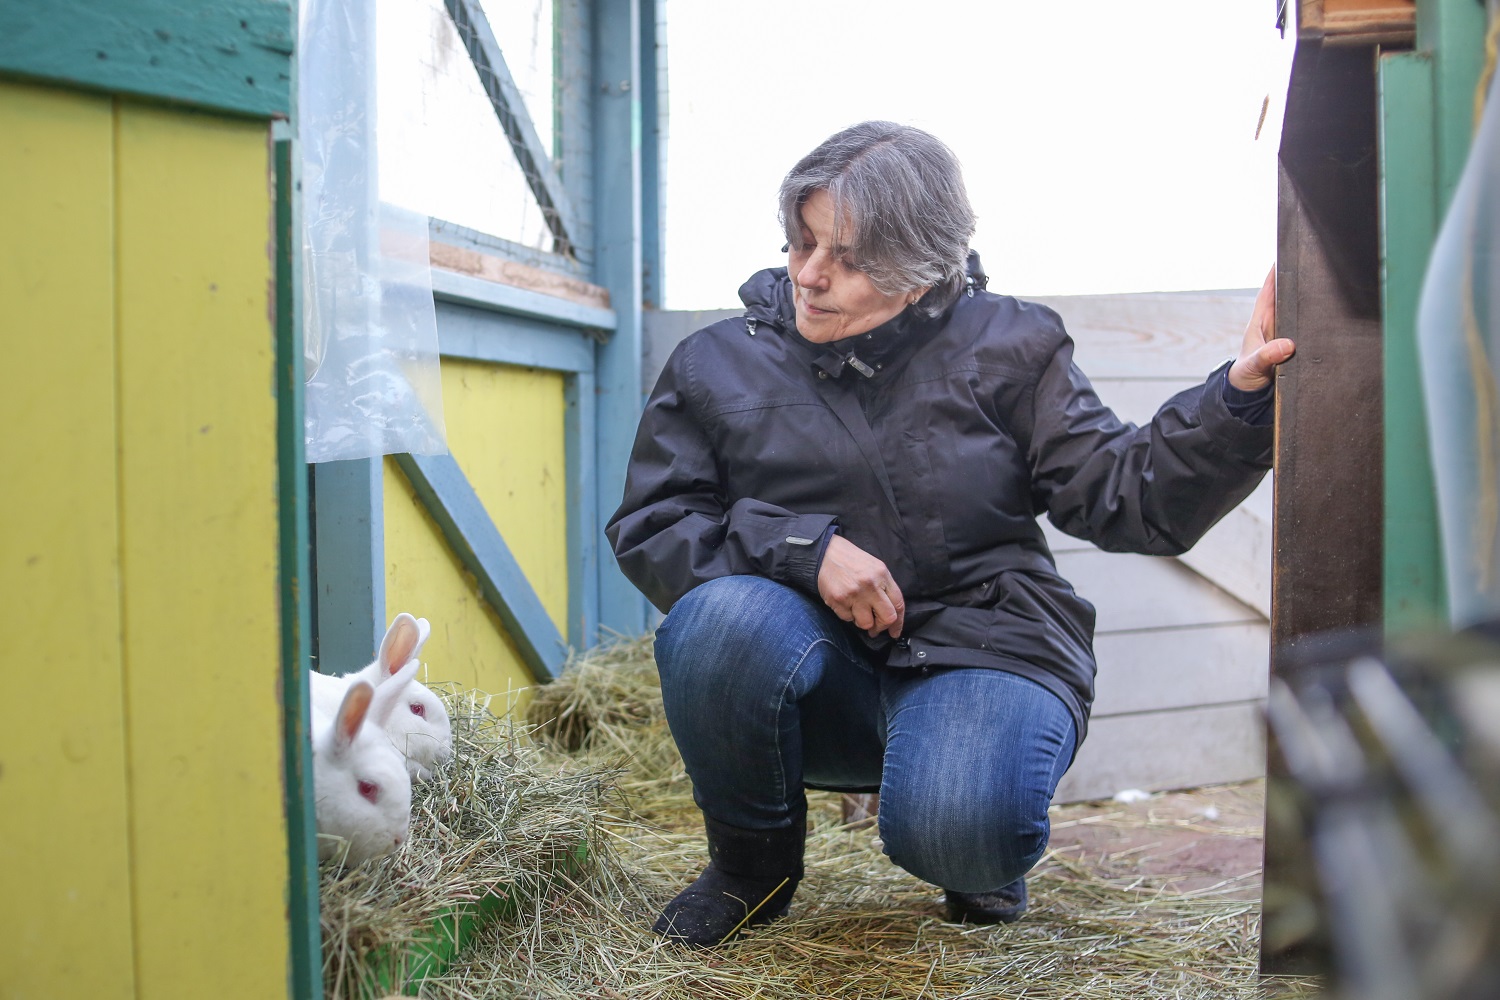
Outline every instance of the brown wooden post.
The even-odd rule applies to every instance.
[[[1292,71],[1280,157],[1278,240],[1278,333],[1295,339],[1298,355],[1279,374],[1277,397],[1276,479],[1271,628],[1273,679],[1315,640],[1334,631],[1375,629],[1382,618],[1383,432],[1375,53],[1370,46],[1329,46],[1313,38],[1299,42]],[[1310,891],[1304,843],[1276,788],[1283,771],[1274,743],[1269,746],[1262,968],[1265,973],[1315,973],[1326,969],[1324,946],[1317,937],[1298,937],[1294,932]]]

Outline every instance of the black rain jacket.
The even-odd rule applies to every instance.
[[[848,627],[891,668],[992,667],[1026,676],[1057,694],[1072,711],[1081,745],[1094,692],[1093,607],[1059,576],[1036,517],[1044,512],[1058,528],[1107,550],[1162,555],[1180,554],[1252,491],[1271,464],[1272,430],[1231,416],[1223,399],[1227,363],[1201,385],[1173,396],[1143,428],[1120,421],[1099,399],[1072,359],[1073,345],[1055,311],[984,290],[984,275],[937,321],[906,312],[870,333],[819,346],[797,333],[787,270],[758,271],[740,290],[746,317],[718,322],[689,336],[673,351],[646,406],[634,445],[622,503],[605,529],[624,574],[664,613],[692,587],[724,575],[761,575],[818,596],[819,540],[831,525],[856,545],[884,561],[907,601],[902,640],[871,639],[850,623]]]

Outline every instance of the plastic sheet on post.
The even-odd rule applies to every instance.
[[[1422,291],[1417,324],[1419,354],[1442,539],[1450,622],[1457,629],[1500,616],[1500,379],[1500,200],[1500,92],[1492,81],[1485,110],[1461,178],[1432,251]]]
[[[306,454],[309,462],[370,458],[393,453],[438,454],[447,452],[442,409],[438,347],[428,259],[428,218],[379,202],[375,136],[374,5],[366,0],[304,0],[300,11],[299,136],[303,162],[304,327],[307,379],[305,398]]]

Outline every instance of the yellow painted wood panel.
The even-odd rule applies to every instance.
[[[527,696],[522,692],[535,682],[498,616],[480,594],[474,580],[450,550],[440,530],[392,459],[385,459],[383,498],[385,519],[384,537],[387,563],[386,600],[388,619],[402,610],[431,621],[432,635],[421,654],[425,667],[424,681],[436,684],[451,683],[497,696],[490,709],[497,715],[504,715],[511,707],[523,707]]]
[[[445,419],[450,449],[560,633],[567,634],[568,583],[564,379],[561,373],[444,358],[442,368]],[[387,460],[385,480],[388,613],[408,610],[433,622],[434,636],[423,656],[433,679],[460,683],[498,694],[534,682],[498,619],[481,598],[394,464]],[[440,621],[451,606],[451,623]]]
[[[267,125],[121,102],[117,109],[119,401],[125,664],[131,781],[138,989],[141,997],[267,998],[286,995],[288,986],[287,837],[283,790],[274,347],[269,241],[273,206]]]
[[[134,996],[118,572],[114,349],[112,104],[105,98],[0,82],[0,213],[6,237],[0,244],[0,304],[8,383],[0,398],[4,487],[0,496],[0,622],[13,656],[6,683],[13,710],[0,734],[0,996],[117,998]]]
[[[568,582],[565,441],[565,389],[563,373],[444,358],[442,368],[445,419],[450,448],[559,631],[567,636]]]

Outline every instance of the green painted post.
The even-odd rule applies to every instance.
[[[1422,52],[1382,55],[1378,71],[1382,312],[1384,320],[1385,447],[1384,518],[1384,622],[1388,634],[1441,625],[1446,613],[1442,554],[1416,345],[1417,308],[1428,258],[1438,227],[1432,58]]]
[[[296,180],[298,159],[289,127],[281,122],[275,123],[275,299],[282,636],[282,684],[286,721],[284,729],[285,783],[289,859],[288,920],[291,953],[289,995],[296,1000],[322,1000],[322,967],[317,849],[310,736],[310,702],[309,679],[311,617],[309,587],[309,510],[304,435],[304,356],[300,322],[298,249],[301,245]]]
[[[1417,0],[1417,52],[1381,55],[1379,65],[1381,274],[1384,335],[1385,432],[1384,607],[1387,634],[1446,624],[1447,610],[1442,551],[1416,344],[1416,311],[1432,245],[1463,168],[1473,131],[1473,97],[1483,60],[1484,8],[1473,0]]]

